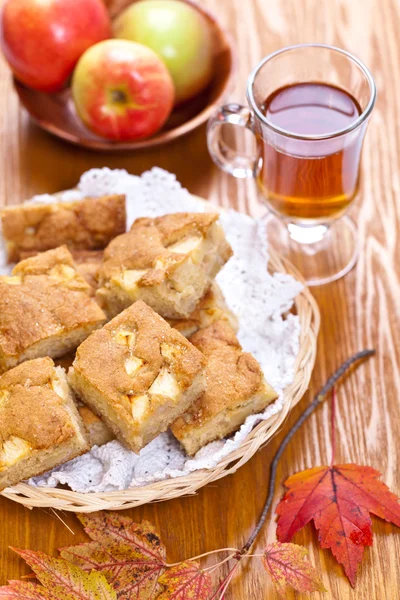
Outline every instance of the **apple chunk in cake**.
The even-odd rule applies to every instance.
[[[69,374],[69,380],[76,394],[100,416],[119,439],[136,452],[162,432],[200,396],[204,389],[204,356],[177,331],[171,328],[164,320],[142,301],[138,301],[92,335],[78,348],[73,366]]]
[[[0,376],[0,490],[26,479],[40,474],[89,450],[87,435],[75,406],[73,394],[68,384],[64,370],[60,367],[55,367],[51,358],[41,358],[26,362]]]
[[[225,322],[219,321],[193,335],[189,340],[205,355],[207,362],[205,371],[206,383],[206,390],[185,414],[176,420],[171,427],[172,433],[181,443],[188,454],[193,455],[203,446],[212,441],[223,438],[237,430],[249,415],[262,412],[268,404],[277,398],[277,394],[266,381],[259,365],[252,355],[243,351],[232,328]]]
[[[113,240],[105,250],[103,265],[99,271],[100,288],[97,293],[99,301],[109,315],[114,316],[132,304],[135,300],[143,300],[163,317],[178,318],[189,316],[209,287],[213,279],[233,253],[218,222],[218,215],[210,213],[175,213],[156,218],[145,218],[137,219],[129,232]]]
[[[238,329],[238,324],[236,316],[232,313],[228,307],[221,291],[217,284],[213,282],[210,288],[199,302],[193,312],[185,319],[167,319],[168,323],[183,335],[188,338],[199,330],[209,326],[213,323],[220,320],[226,321],[236,332]]]
[[[90,296],[91,288],[77,272],[71,255],[65,246],[25,260],[16,265],[11,276],[0,276],[0,371],[4,371],[26,360],[46,356],[55,358],[75,349],[93,330],[101,326],[106,320],[104,313]]]
[[[28,253],[42,252],[66,244],[69,248],[86,250],[103,249],[112,239],[126,230],[126,212],[124,195],[114,195],[95,198],[86,198],[81,201],[40,204],[30,203],[4,209],[1,213],[1,219],[3,234],[6,244],[9,262],[16,262]]]

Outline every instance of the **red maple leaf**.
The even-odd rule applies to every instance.
[[[362,558],[364,547],[372,545],[372,530],[371,513],[400,527],[400,505],[397,498],[379,478],[382,474],[370,467],[348,464],[317,467],[303,471],[292,476],[284,483],[287,491],[276,509],[278,516],[277,537],[280,542],[289,542],[297,531],[313,520],[319,534],[319,540],[322,548],[330,548],[337,561],[342,564],[352,586],[354,586],[358,564]]]

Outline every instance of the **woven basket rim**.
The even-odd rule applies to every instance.
[[[80,493],[58,488],[37,488],[24,483],[3,490],[1,494],[5,497],[29,508],[39,507],[56,509],[73,512],[92,512],[100,510],[120,510],[136,507],[148,503],[164,501],[182,496],[194,495],[197,490],[211,482],[233,473],[249,460],[261,447],[265,446],[285,421],[290,411],[300,400],[308,387],[316,357],[317,339],[320,323],[320,314],[317,304],[306,285],[296,298],[294,304],[294,311],[300,318],[300,339],[298,355],[296,359],[294,381],[284,390],[284,403],[281,411],[255,426],[238,448],[223,459],[213,469],[196,471],[186,476],[156,482],[149,485],[113,492]],[[303,279],[295,267],[286,259],[270,248],[269,271],[274,272],[281,272],[290,274],[303,283]]]

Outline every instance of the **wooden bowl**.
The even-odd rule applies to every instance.
[[[14,87],[21,103],[33,119],[41,128],[58,137],[73,144],[99,151],[123,151],[147,148],[167,143],[193,130],[208,120],[217,107],[224,102],[229,92],[235,65],[232,37],[224,29],[213,14],[191,0],[180,0],[192,6],[202,14],[209,22],[214,39],[213,77],[209,85],[202,93],[173,110],[168,120],[161,130],[150,138],[128,142],[115,142],[100,137],[90,131],[83,123],[77,114],[73,103],[70,88],[55,94],[48,94],[34,90],[14,79]],[[127,6],[133,3],[132,0],[114,0],[108,3],[111,16],[114,17]]]

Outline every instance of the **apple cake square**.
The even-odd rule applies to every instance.
[[[103,249],[115,237],[126,231],[126,211],[124,195],[112,195],[96,198],[87,198],[80,201],[51,203],[44,204],[28,203],[12,207],[8,207],[1,211],[1,221],[3,235],[6,245],[9,262],[16,262],[24,257],[24,253],[35,253],[52,249],[65,244],[70,248],[88,250]]]
[[[159,434],[167,429],[174,420],[188,409],[204,390],[204,356],[177,331],[169,326],[167,322],[142,301],[138,301],[100,329],[95,332],[78,347],[73,367],[69,373],[69,380],[77,396],[101,417],[119,439],[136,453]]]
[[[0,371],[5,371],[26,360],[46,356],[54,358],[73,350],[95,329],[99,327],[105,322],[106,318],[102,310],[90,296],[91,288],[76,269],[71,254],[65,246],[38,255],[20,262],[14,268],[11,276],[0,276]]]
[[[277,398],[277,394],[265,379],[259,364],[252,355],[243,351],[233,329],[224,321],[218,321],[196,333],[190,339],[191,343],[203,353],[207,361],[205,370],[206,386],[205,392],[195,401],[188,411],[174,422],[171,428],[173,434],[180,442],[188,455],[193,455],[207,443],[223,438],[236,431],[249,415],[262,412],[268,404]]]
[[[61,367],[55,367],[51,358],[39,358],[24,363],[0,376],[0,490],[16,484],[22,480],[39,475],[86,452],[89,448],[86,432],[75,405],[73,393],[68,384],[65,372]]]
[[[188,338],[199,330],[209,326],[213,323],[220,320],[227,321],[235,332],[238,330],[238,322],[236,317],[228,307],[224,298],[222,292],[216,282],[213,282],[207,292],[201,299],[192,313],[185,319],[167,319],[167,322],[181,333]]]
[[[218,214],[208,213],[174,213],[155,218],[140,218],[134,222],[129,232],[114,239],[105,250],[103,264],[99,271],[99,288],[97,296],[101,305],[111,318],[138,300],[143,300],[163,317],[174,318],[188,317],[207,290],[216,275],[233,253],[218,222]]]

